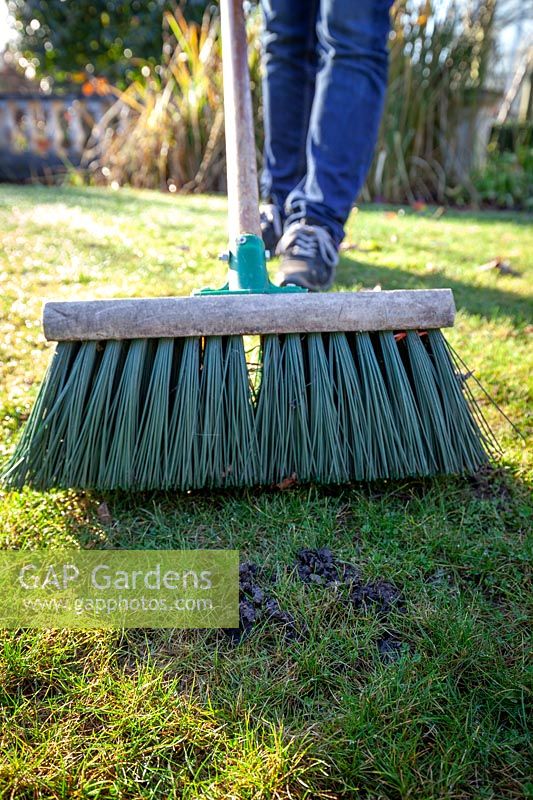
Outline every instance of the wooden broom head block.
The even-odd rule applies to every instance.
[[[254,294],[138,299],[123,299],[45,303],[43,316],[44,334],[49,341],[75,341],[229,335],[246,335],[324,332],[434,329],[453,326],[455,309],[452,291],[448,289],[347,292],[316,294]]]

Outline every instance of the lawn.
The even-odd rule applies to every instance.
[[[479,401],[503,447],[501,463],[477,476],[344,487],[302,487],[209,494],[145,493],[141,495],[0,490],[0,535],[3,548],[38,548],[65,545],[86,548],[235,548],[259,569],[252,578],[286,615],[272,620],[258,607],[259,622],[240,643],[219,632],[27,630],[0,634],[0,798],[358,798],[533,798],[527,718],[531,677],[527,663],[531,613],[531,451],[483,394]],[[225,200],[218,197],[180,197],[138,192],[3,186],[0,197],[0,461],[9,455],[33,400],[50,354],[39,327],[42,299],[180,294],[222,280],[222,266],[215,258],[225,245]],[[532,339],[533,219],[518,215],[363,207],[351,217],[337,281],[337,289],[453,287],[459,314],[449,340],[525,438],[528,434],[528,386],[533,372]],[[326,555],[318,565],[298,552],[310,548],[329,548],[338,563],[354,565],[364,588],[356,594],[343,581],[307,580],[304,560],[319,577]],[[496,257],[509,261],[514,274],[479,267]]]

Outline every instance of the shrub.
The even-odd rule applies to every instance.
[[[472,179],[481,203],[500,208],[533,210],[533,148],[524,146],[518,147],[515,152],[498,150],[497,143],[493,141],[489,146],[489,152],[487,161],[484,167],[473,174]]]
[[[375,158],[363,194],[363,199],[381,199],[395,202],[436,201],[440,203],[477,201],[477,190],[470,176],[470,162],[465,156],[473,147],[477,113],[485,99],[484,84],[494,49],[495,0],[474,0],[457,5],[452,1],[445,13],[435,10],[432,0],[396,0],[392,13],[389,91]],[[102,122],[99,134],[108,126],[99,145],[89,150],[86,159],[97,179],[148,187],[195,191],[213,191],[225,189],[225,173],[220,44],[218,18],[207,10],[200,25],[186,20],[180,10],[166,14],[162,65],[131,84],[120,96],[120,100]],[[259,40],[260,16],[256,8],[248,17],[249,48],[258,149],[260,159],[261,130],[260,63]],[[464,133],[458,137],[460,124]]]
[[[466,149],[472,149],[477,112],[484,99],[484,85],[494,45],[493,36],[495,0],[473,0],[466,4],[451,3],[443,15],[442,7],[429,0],[423,3],[410,0],[396,0],[392,13],[389,89],[374,163],[368,178],[364,194],[367,199],[379,198],[394,202],[435,201],[443,203],[456,198],[459,190],[470,199],[475,199],[475,190],[470,181],[468,160],[464,158]],[[458,140],[458,124],[467,125],[467,135]]]
[[[121,85],[137,73],[139,62],[156,64],[161,52],[161,21],[164,11],[175,4],[172,0],[80,0],[68,3],[63,0],[7,0],[7,6],[13,18],[17,37],[9,41],[8,59],[21,65],[29,62],[32,71],[54,83],[56,87],[90,78],[93,73]],[[202,13],[202,0],[190,0],[182,5],[187,19],[198,19]]]
[[[179,8],[164,15],[165,33],[161,66],[155,70],[144,67],[145,75],[129,85],[95,130],[83,161],[97,181],[125,183],[139,187],[192,191],[216,191],[225,189],[225,168],[221,53],[218,18],[209,9],[205,12],[201,23],[187,21]],[[250,19],[250,64],[254,90],[259,86],[259,59],[257,28],[257,14]],[[258,97],[255,91],[255,110],[259,116]]]

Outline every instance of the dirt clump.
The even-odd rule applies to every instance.
[[[225,629],[226,634],[232,642],[237,643],[250,634],[251,630],[257,625],[264,623],[281,627],[284,635],[287,639],[296,639],[300,635],[293,616],[288,612],[282,610],[277,600],[268,596],[257,582],[259,571],[257,565],[250,562],[243,562],[239,568],[239,628]]]
[[[404,644],[396,635],[387,633],[377,641],[377,648],[381,661],[386,664],[393,663],[400,658],[405,648]]]
[[[305,583],[329,586],[340,584],[350,585],[360,580],[360,573],[354,566],[337,560],[329,548],[322,548],[318,549],[302,549],[297,553],[296,568],[299,578]]]
[[[473,497],[480,500],[487,500],[495,502],[496,506],[504,508],[512,498],[512,494],[508,484],[508,475],[505,469],[489,465],[485,465],[478,470],[475,474],[467,477]]]
[[[389,582],[382,580],[363,583],[360,571],[352,565],[337,560],[329,548],[303,549],[298,552],[295,566],[298,576],[304,583],[322,585],[329,587],[343,585],[349,589],[349,599],[355,608],[367,608],[374,606],[382,616],[389,613],[393,610],[405,610],[405,604],[400,590]]]
[[[392,610],[405,611],[405,603],[401,593],[394,585],[386,581],[377,580],[364,584],[360,584],[355,586],[350,593],[350,599],[355,608],[361,608],[366,609],[372,606],[377,609],[379,615],[388,615]]]
[[[392,611],[405,612],[405,602],[402,592],[390,582],[379,579],[364,583],[358,568],[351,564],[338,560],[328,547],[318,548],[305,548],[298,552],[293,567],[293,574],[306,585],[320,587],[325,591],[337,591],[339,601],[358,609],[372,611],[385,619]],[[304,621],[297,622],[292,614],[281,607],[277,599],[269,595],[260,584],[260,574],[258,566],[251,562],[243,562],[239,569],[239,627],[223,631],[233,643],[237,644],[250,635],[254,628],[261,626],[265,632],[273,628],[280,630],[287,641],[301,640],[305,638],[307,627]],[[385,632],[376,642],[379,655],[383,663],[391,663],[397,660],[406,647],[396,633]]]

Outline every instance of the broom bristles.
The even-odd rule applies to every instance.
[[[261,340],[258,387],[253,391],[242,336],[73,343],[59,343],[20,441],[2,477],[7,486],[62,487],[113,489],[189,489],[269,485],[294,475],[301,482],[331,483],[474,472],[494,454],[495,441],[470,391],[465,391],[455,361],[440,330],[426,332],[268,335]]]

